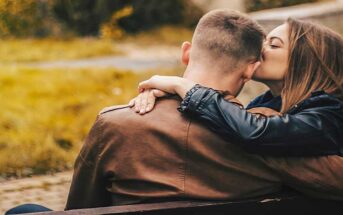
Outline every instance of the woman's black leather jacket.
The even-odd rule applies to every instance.
[[[221,93],[213,89],[195,85],[186,95],[179,108],[179,111],[201,120],[212,130],[216,133],[229,140],[240,145],[250,152],[264,155],[293,156],[343,155],[343,102],[339,99],[322,91],[313,92],[311,97],[296,105],[285,114],[281,116],[263,117],[259,117],[246,111],[241,107],[224,99]]]

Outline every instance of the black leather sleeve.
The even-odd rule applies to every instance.
[[[343,119],[342,104],[334,105],[330,103],[325,105],[319,106],[313,105],[298,112],[281,116],[263,117],[258,117],[235,104],[226,100],[215,90],[197,85],[186,96],[179,109],[182,113],[189,114],[205,123],[210,129],[234,143],[241,145],[247,150],[253,153],[269,155],[294,156],[330,155],[335,154],[342,155],[343,127]]]

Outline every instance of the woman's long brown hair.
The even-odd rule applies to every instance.
[[[306,21],[302,21],[290,18],[287,21],[289,28],[289,38],[290,42],[289,51],[289,57],[288,70],[285,75],[283,89],[281,93],[282,99],[282,105],[281,112],[284,113],[300,102],[309,97],[313,91],[324,90],[326,93],[334,95],[343,100],[343,38],[337,33],[325,27]]]

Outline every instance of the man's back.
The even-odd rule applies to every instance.
[[[141,198],[134,198],[133,202],[143,200],[147,197],[151,198],[155,197],[168,197],[182,194],[185,174],[185,152],[187,145],[187,130],[190,122],[177,113],[176,108],[179,102],[177,99],[164,99],[156,104],[154,111],[150,114],[144,115],[139,115],[129,108],[119,109],[102,114],[100,115],[111,130],[107,135],[111,137],[120,137],[111,143],[113,150],[107,150],[108,156],[113,158],[112,163],[105,171],[111,171],[115,172],[114,180],[111,180],[111,192],[115,194],[112,196],[116,199],[116,193],[123,197],[127,195],[128,199],[131,197],[143,197]],[[118,200],[117,204],[123,204],[128,203],[124,200]]]
[[[87,139],[76,162],[75,167],[74,179],[71,188],[66,209],[128,204],[149,201],[162,201],[166,199],[238,199],[256,196],[278,191],[280,187],[279,180],[262,161],[260,157],[248,154],[216,135],[201,124],[183,116],[177,110],[180,100],[173,98],[159,100],[153,112],[142,116],[127,107],[115,107],[107,109],[100,114]]]

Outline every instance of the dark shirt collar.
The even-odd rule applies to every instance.
[[[249,103],[246,109],[249,109],[257,107],[265,107],[273,109],[277,111],[279,111],[281,110],[282,102],[281,96],[273,96],[270,90],[259,96]]]
[[[247,105],[246,109],[249,109],[257,107],[265,107],[273,109],[277,111],[281,111],[282,101],[281,96],[273,96],[270,90],[268,90],[263,94],[257,97]],[[320,99],[324,97],[327,97],[331,99],[338,100],[338,99],[335,97],[328,94],[323,90],[317,90],[312,92],[310,98],[303,101],[302,104],[306,104],[310,102],[313,102],[314,99]],[[342,103],[341,99],[339,103],[342,104]]]

